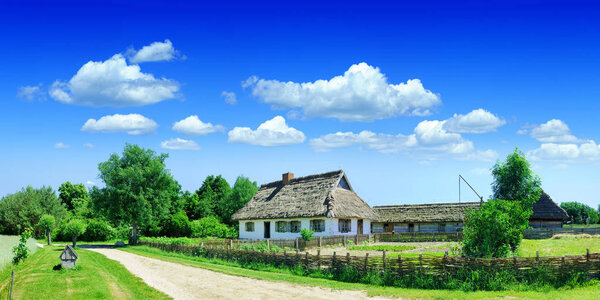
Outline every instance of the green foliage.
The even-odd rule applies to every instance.
[[[172,215],[164,221],[162,228],[163,235],[171,237],[181,237],[188,236],[192,233],[191,224],[186,214],[182,211]]]
[[[479,210],[471,210],[466,213],[465,218],[465,226],[463,231],[464,237],[462,243],[462,251],[466,256],[490,258],[493,257],[506,257],[511,251],[515,251],[521,243],[523,231],[528,228],[528,222],[529,214],[523,212],[523,207],[517,201],[497,200],[490,200],[483,204]]]
[[[84,185],[82,184],[76,184],[74,185],[68,181],[60,185],[59,190],[59,198],[69,211],[73,211],[75,215],[83,216],[89,214],[88,206],[89,200],[89,195]]]
[[[211,217],[206,217],[199,220],[192,221],[191,230],[192,231],[191,236],[197,238],[211,237],[226,238],[237,238],[237,231],[233,228],[219,222],[217,218],[213,216],[209,216]]]
[[[199,240],[183,237],[176,238],[166,237],[141,237],[140,240],[143,241],[150,242],[167,244],[174,245],[199,245]]]
[[[241,250],[262,251],[271,252],[279,252],[283,250],[279,247],[275,245],[268,245],[267,242],[260,242],[258,243],[241,244],[240,247]]]
[[[79,219],[73,219],[67,223],[63,230],[63,234],[67,237],[69,237],[73,242],[73,246],[77,246],[76,245],[77,238],[84,234],[84,233],[86,229],[86,225],[84,221]]]
[[[54,228],[56,224],[56,220],[55,220],[54,216],[45,214],[40,219],[40,220],[37,225],[39,229],[43,231],[47,238],[47,242],[49,246],[51,243],[51,233]]]
[[[242,176],[238,176],[233,187],[228,201],[220,201],[218,206],[222,207],[219,210],[221,219],[227,224],[232,224],[236,223],[231,220],[231,216],[240,209],[255,195],[258,190],[258,183],[250,181],[247,177]]]
[[[188,197],[187,196],[186,211],[191,219],[198,219],[210,216],[216,216],[222,221],[223,216],[227,214],[229,210],[229,204],[228,202],[232,191],[227,181],[220,175],[216,176],[210,175],[204,180],[202,185],[196,192],[198,198]]]
[[[531,169],[529,163],[522,152],[517,148],[513,153],[507,156],[505,163],[497,162],[492,169],[492,173],[494,180],[492,184],[493,199],[498,199],[516,201],[522,204],[525,208],[529,207],[539,200],[541,193],[541,180]]]
[[[58,220],[62,219],[65,215],[66,211],[64,207],[56,196],[55,192],[49,187],[44,187],[36,189],[29,186],[17,192],[3,197],[0,201],[0,234],[18,235],[26,228],[34,228],[38,223],[42,216],[46,214],[52,215]]]
[[[100,177],[106,186],[100,191],[93,191],[97,194],[93,198],[95,202],[94,206],[99,208],[106,216],[116,224],[131,224],[133,232],[130,244],[136,244],[138,237],[138,229],[160,223],[161,217],[168,214],[175,190],[178,186],[172,177],[164,162],[168,155],[164,154],[156,155],[154,151],[141,148],[136,145],[127,144],[121,156],[113,153],[108,160],[99,164]]]
[[[131,230],[127,227],[129,226],[119,226],[114,229],[114,234],[113,238],[123,240],[128,240],[131,236]]]
[[[92,219],[88,221],[84,234],[81,236],[81,240],[88,241],[106,241],[112,239],[115,235],[115,231],[107,221],[103,220]]]
[[[399,252],[407,250],[415,249],[418,247],[414,246],[402,245],[395,246],[397,245],[362,245],[360,246],[356,245],[358,246],[353,246],[349,247],[349,250],[363,250],[367,251],[371,250],[378,251],[392,251]]]
[[[308,242],[308,241],[312,240],[314,232],[313,230],[306,228],[302,228],[300,232],[300,234],[303,240]]]
[[[594,224],[598,223],[599,219],[598,212],[593,208],[589,206],[582,203],[576,202],[564,202],[559,205],[568,213],[569,217],[568,223],[573,224]]]
[[[13,253],[14,255],[12,260],[12,264],[16,266],[17,265],[28,257],[30,250],[27,246],[28,239],[31,238],[32,232],[28,229],[27,229],[21,233],[19,241],[19,244],[13,248]]]

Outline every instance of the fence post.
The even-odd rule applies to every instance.
[[[586,259],[587,263],[589,263],[590,257],[590,252],[589,248],[587,249],[586,250]]]
[[[267,239],[267,249],[270,249],[270,241],[271,240]]]
[[[422,270],[422,254],[419,254],[419,266],[421,272]]]
[[[350,254],[351,253],[347,252],[346,257],[346,261],[349,266],[350,263]]]
[[[355,245],[358,245],[358,232],[355,236]]]
[[[398,256],[398,269],[397,273],[398,277],[400,277],[402,273],[402,260],[401,253],[399,253]]]
[[[298,251],[298,238],[296,238],[295,241],[295,246],[297,253]]]
[[[320,249],[317,249],[317,266],[319,271],[321,268],[321,263],[320,258],[321,260],[320,253]]]
[[[335,270],[335,263],[336,257],[336,253],[334,250],[332,258],[332,262],[331,269]]]
[[[518,271],[517,258],[516,254],[513,258],[514,268],[516,273]]]
[[[365,257],[364,268],[364,272],[366,275],[367,271],[368,259],[369,253],[366,253]]]
[[[230,243],[230,249],[233,248],[233,241],[231,238]]]
[[[398,232],[398,242],[400,242],[401,241],[400,236],[400,232]]]
[[[347,245],[347,237],[345,234],[343,237],[343,246],[346,247]]]
[[[383,264],[383,272],[385,272],[386,266],[386,252],[384,249],[382,258]]]
[[[540,250],[536,251],[536,261],[539,265],[540,261],[540,258],[539,251]]]
[[[322,246],[322,236],[319,236],[318,247],[321,248]]]
[[[436,241],[435,236],[435,232],[432,232],[432,236],[434,243]]]
[[[305,253],[306,268],[308,271],[309,267],[309,254],[307,250]]]

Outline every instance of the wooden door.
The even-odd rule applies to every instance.
[[[270,238],[270,222],[264,222],[264,238],[266,239]]]

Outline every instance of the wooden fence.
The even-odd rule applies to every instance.
[[[526,229],[523,235],[525,239],[546,239],[558,234],[586,234],[595,235],[600,234],[600,228],[536,228]]]
[[[291,239],[242,239],[203,241],[201,245],[209,247],[213,246],[216,247],[220,247],[239,248],[243,245],[248,245],[265,243],[269,246],[276,246],[281,248],[302,249],[335,245],[346,246],[350,244],[358,244],[367,241],[372,241],[373,239],[372,235],[366,234],[360,234],[356,235],[347,235],[321,236],[313,237],[312,241],[305,241],[301,238]]]
[[[517,274],[528,271],[537,266],[544,266],[549,274],[557,275],[575,271],[584,272],[591,277],[598,277],[600,270],[600,253],[588,253],[578,256],[560,256],[536,257],[518,257],[489,259],[471,258],[445,255],[439,256],[420,254],[416,257],[402,257],[400,252],[397,258],[386,257],[386,252],[381,256],[353,256],[348,253],[337,255],[320,255],[320,249],[315,256],[307,252],[292,251],[272,252],[244,250],[226,247],[191,245],[174,245],[141,241],[140,244],[158,248],[166,251],[183,253],[187,255],[221,259],[229,261],[255,262],[276,265],[301,266],[309,270],[323,269],[337,272],[346,267],[350,267],[362,273],[373,272],[387,272],[401,276],[413,273],[440,275],[463,269],[477,269],[512,270]]]

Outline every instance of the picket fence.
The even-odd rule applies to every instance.
[[[400,252],[397,258],[386,257],[386,252],[381,256],[354,256],[349,253],[337,255],[321,255],[318,249],[316,255],[307,252],[291,251],[269,252],[237,249],[227,246],[221,247],[214,245],[178,245],[141,241],[140,244],[158,248],[170,252],[176,252],[192,256],[200,256],[231,261],[255,262],[276,265],[301,266],[309,270],[326,269],[333,271],[339,271],[346,267],[351,267],[363,273],[372,272],[389,272],[401,276],[413,273],[419,273],[439,275],[463,269],[478,269],[513,270],[517,274],[522,271],[526,271],[539,266],[545,267],[547,272],[553,275],[558,275],[575,271],[587,273],[591,277],[597,278],[600,272],[600,253],[589,253],[589,249],[585,255],[575,256],[519,257],[486,259],[444,255],[440,256],[421,254],[417,256],[403,257]]]

